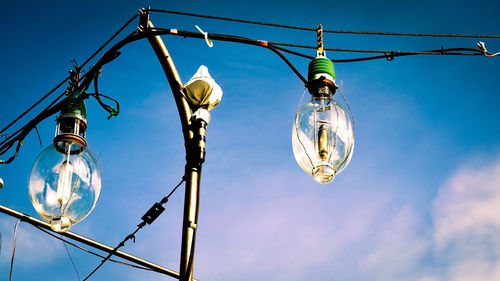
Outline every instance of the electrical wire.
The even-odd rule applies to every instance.
[[[36,102],[24,112],[0,131],[0,134],[4,132],[30,111],[63,85],[71,78],[68,76],[55,87],[41,98],[41,99]],[[103,49],[118,35],[135,19],[137,18],[139,14],[136,14],[132,17],[117,31],[103,44],[88,58],[87,57],[86,61],[79,67],[82,68],[89,62]]]
[[[94,83],[94,89],[95,93],[93,94],[88,94],[93,97],[98,101],[99,105],[110,114],[107,119],[109,120],[111,117],[116,116],[119,114],[120,109],[119,102],[116,100],[108,96],[100,94],[98,88],[98,80],[99,74],[96,74],[96,75],[93,81]],[[116,108],[114,108],[102,102],[101,97],[103,97],[114,102],[116,106]]]
[[[20,115],[1,130],[0,129],[0,134],[2,134],[4,132],[14,124],[20,119],[23,117],[30,111],[44,100],[69,80],[69,76],[68,76],[55,87],[46,94],[40,99],[36,102]]]
[[[283,48],[277,49],[273,44],[269,44],[269,42],[261,40],[257,40],[244,37],[230,35],[220,34],[208,34],[208,37],[213,40],[241,43],[249,45],[252,45],[266,48],[272,51],[280,57],[291,69],[304,84],[307,85],[307,81],[302,75],[280,51],[285,49]],[[187,31],[183,31],[175,29],[161,28],[156,28],[156,27],[148,31],[156,35],[165,34],[181,36],[186,37],[205,39],[205,35],[200,33]],[[299,55],[299,53],[292,51],[286,50],[292,54]]]
[[[66,92],[59,96],[36,117],[31,121],[37,120],[37,124],[27,124],[31,126],[24,126],[13,134],[11,134],[0,143],[0,155],[2,155],[8,150],[17,142],[15,153],[7,160],[0,160],[0,164],[8,164],[16,158],[23,140],[30,131],[40,122],[47,117],[41,119],[37,117],[46,116],[42,113],[52,112],[51,108]],[[0,135],[8,129],[43,101],[53,93],[70,79],[69,75],[55,87],[21,114],[0,131]],[[118,35],[135,19],[139,16],[135,14],[103,44],[79,67],[82,68],[89,62],[103,49]],[[86,75],[84,75],[80,80],[85,79]]]
[[[100,47],[80,66],[83,67],[91,60],[103,49],[118,35],[134,20],[139,16],[139,12],[132,17],[117,31]]]
[[[500,35],[492,35],[458,34],[447,34],[425,33],[412,33],[390,32],[357,31],[339,30],[332,30],[324,29],[323,32],[326,33],[349,34],[364,35],[372,35],[395,36],[407,36],[430,37],[451,37],[474,38],[500,38]],[[158,9],[149,9],[149,11],[163,13],[180,15],[212,19],[225,21],[229,21],[250,24],[267,26],[290,29],[296,30],[311,31],[317,32],[317,28],[312,28],[289,25],[279,24],[266,22],[247,20],[235,18],[214,16],[177,11]]]
[[[485,56],[490,57],[497,54],[492,54],[481,48],[476,49],[472,48],[442,48],[441,49],[422,51],[406,51],[384,50],[343,49],[339,48],[324,48],[325,50],[341,52],[370,53],[380,53],[381,55],[357,58],[343,59],[332,59],[333,62],[343,63],[348,62],[354,62],[381,59],[386,59],[390,61],[397,57],[415,55],[468,55]],[[318,46],[314,46],[286,43],[265,41],[230,35],[222,34],[215,34],[211,33],[206,35],[212,40],[232,42],[264,47],[268,48],[275,52],[278,50],[309,59],[313,59],[313,57],[280,47],[278,46],[283,46],[299,48],[316,49]],[[205,34],[175,29],[161,28],[156,27],[149,32],[151,32],[156,35],[170,35],[194,38],[205,39]],[[285,61],[302,81],[306,83],[307,82],[299,72],[285,58]],[[277,53],[283,60],[283,56]]]
[[[19,220],[15,225],[14,229],[13,238],[13,248],[11,258],[10,266],[9,277],[9,281],[13,280],[12,279],[13,266],[15,254],[16,247],[16,243],[17,231],[19,223],[23,220]]]
[[[81,280],[80,277],[79,273],[73,260],[70,253],[68,248],[65,242],[61,243],[64,245],[65,249],[71,263],[79,281]],[[59,237],[62,239],[62,236]]]
[[[342,52],[366,53],[381,53],[383,54],[393,52],[398,52],[404,54],[442,54],[443,49],[436,50],[426,51],[405,51],[383,50],[376,50],[356,49],[334,48],[326,48],[325,46],[324,50]],[[300,48],[313,49],[317,49],[317,46],[306,45],[296,44],[277,42],[268,42],[271,44],[279,46],[283,46]],[[472,52],[479,55],[483,55],[485,53],[481,49],[467,48],[450,48],[445,50],[449,52],[455,52],[459,51],[466,52],[464,51]]]
[[[119,49],[128,44],[135,41],[140,40],[152,35],[164,35],[168,34],[186,37],[217,40],[246,44],[268,48],[279,56],[292,70],[303,83],[307,86],[307,81],[300,73],[281,52],[285,52],[294,55],[309,59],[313,57],[291,50],[281,47],[283,46],[312,49],[316,49],[316,46],[311,46],[277,42],[271,42],[230,35],[218,34],[202,34],[194,32],[180,31],[176,29],[156,28],[146,28],[145,30],[135,31],[131,33],[123,39],[111,47],[79,81],[81,84],[79,88],[80,92],[85,93],[92,81],[97,89],[97,78],[103,66],[113,60],[120,54]],[[464,48],[442,48],[437,50],[423,51],[400,51],[378,50],[343,49],[335,48],[325,48],[325,50],[344,52],[369,53],[378,53],[379,55],[365,57],[344,59],[334,59],[333,62],[351,62],[364,61],[378,59],[385,59],[391,61],[397,57],[413,55],[482,55],[488,57],[492,57],[500,54],[489,53],[484,46],[484,43],[480,42],[483,45],[478,45],[478,49]],[[56,103],[64,94],[63,93],[47,107],[36,117],[21,128],[16,133],[8,135],[0,144],[0,155],[2,155],[16,145],[14,154],[7,160],[0,160],[0,164],[7,164],[13,161],[16,157],[26,135],[40,122],[49,116],[57,112],[64,100]],[[102,95],[96,89],[96,93],[89,95],[94,97],[103,108],[110,113],[108,119],[118,113],[119,109],[119,105],[117,101],[107,96]],[[137,16],[137,14],[130,19],[88,59],[83,63],[85,64],[89,61],[108,44],[134,20]],[[116,109],[103,103],[101,97],[106,98],[116,103]],[[1,133],[21,118],[38,103],[37,103],[29,109],[0,132]],[[161,12],[166,10],[161,10],[149,9],[149,11]],[[284,27],[280,25],[272,25],[275,26]],[[49,94],[56,90],[54,88]]]
[[[138,224],[134,232],[125,237],[101,262],[96,268],[83,279],[83,281],[87,280],[108,260],[117,252],[119,248],[123,247],[128,240],[132,240],[135,244],[135,234],[147,224],[151,224],[165,209],[162,205],[168,202],[169,197],[175,192],[182,183],[187,179],[184,175],[181,180],[172,190],[167,196],[163,197],[160,203],[155,203],[146,213],[142,218],[142,222]]]
[[[93,255],[104,259],[106,257],[104,256],[96,253],[85,248],[75,244],[61,237],[57,236],[50,232],[36,225],[32,225],[41,231],[63,242],[83,251]],[[144,270],[158,272],[155,270],[150,268],[139,266],[132,264],[112,259],[109,259],[109,261],[120,264],[140,269]]]

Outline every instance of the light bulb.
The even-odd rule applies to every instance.
[[[29,181],[29,193],[33,206],[40,216],[50,224],[53,230],[60,232],[66,231],[74,224],[85,218],[95,207],[101,191],[101,170],[97,159],[87,146],[84,138],[86,126],[85,107],[82,101],[76,100],[70,100],[66,108],[62,111],[58,121],[54,143],[41,152],[35,161],[31,170]]]
[[[292,132],[292,143],[295,159],[303,170],[312,175],[318,183],[330,183],[338,173],[344,169],[351,159],[354,146],[354,135],[352,119],[347,111],[338,103],[332,97],[336,89],[334,81],[333,63],[325,57],[319,57],[312,61],[309,67],[309,90],[311,94],[311,100],[299,107],[296,114]]]
[[[349,162],[351,158],[354,145],[354,137],[351,119],[348,113],[340,104],[333,100],[329,99],[318,99],[314,98],[299,108],[295,117],[292,134],[292,145],[295,158],[302,169],[312,175],[317,182],[322,183],[328,183],[332,181],[335,175],[342,171]]]
[[[101,189],[101,170],[94,154],[87,148],[83,149],[81,153],[69,154],[61,153],[54,144],[42,151],[35,161],[30,174],[29,185],[29,192],[32,203],[35,209],[42,218],[51,224],[52,228],[57,231],[67,231],[71,225],[80,221],[88,215],[94,207],[98,199]],[[65,144],[68,148],[76,145],[74,144]]]

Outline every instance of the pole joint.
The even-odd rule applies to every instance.
[[[151,27],[149,25],[150,20],[149,19],[150,11],[150,7],[146,8],[143,8],[139,9],[139,24],[138,29],[140,32],[144,32]]]
[[[192,133],[192,137],[189,142],[187,155],[186,159],[189,166],[201,167],[201,164],[204,163],[206,154],[205,150],[206,144],[206,134],[207,122],[200,118],[192,121],[190,125],[190,129]]]

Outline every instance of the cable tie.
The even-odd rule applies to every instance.
[[[485,45],[484,42],[480,41],[476,44],[481,51],[483,55],[486,55],[488,52],[486,48],[485,49]]]
[[[178,34],[178,30],[176,29],[171,29],[168,31],[172,34]]]
[[[475,45],[477,45],[483,55],[487,57],[492,57],[500,55],[500,51],[499,53],[489,53],[486,48],[485,45],[485,43],[481,41],[480,41]]]
[[[107,120],[110,120],[111,117],[116,116],[118,115],[117,111],[113,108],[111,108],[111,112],[109,112],[109,117],[108,115]]]
[[[260,40],[258,40],[258,42],[261,46],[266,47],[268,46],[268,41]]]
[[[211,39],[209,38],[208,37],[208,33],[203,31],[199,26],[195,25],[195,26],[200,32],[200,33],[204,35],[206,43],[207,43],[208,47],[213,47],[213,43]]]

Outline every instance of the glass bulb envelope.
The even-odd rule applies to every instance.
[[[101,191],[101,170],[98,162],[96,158],[89,148],[84,148],[76,149],[72,146],[80,146],[70,142],[63,142],[63,144],[59,143],[56,146],[53,144],[40,153],[32,167],[29,180],[29,190],[30,198],[34,207],[40,216],[49,223],[55,231],[66,231],[74,224],[82,220],[92,211],[96,204]]]
[[[314,97],[298,109],[295,118],[292,134],[292,143],[294,155],[296,160],[302,169],[313,176],[316,181],[320,183],[328,183],[332,181],[335,175],[342,171],[350,161],[354,146],[354,133],[352,120],[348,112],[338,103],[330,98],[322,98]]]

